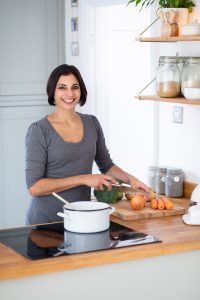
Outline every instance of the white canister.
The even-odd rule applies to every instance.
[[[200,22],[199,24],[196,20],[195,22],[183,25],[182,28],[182,35],[186,36],[190,35],[188,36],[192,35],[193,36],[200,35]]]
[[[91,233],[100,232],[108,229],[110,225],[110,216],[115,210],[115,208],[106,203],[95,201],[79,201],[77,202],[73,202],[74,209],[69,208],[64,205],[64,213],[58,212],[57,215],[64,218],[64,228],[68,231],[80,233]]]

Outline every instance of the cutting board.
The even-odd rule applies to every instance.
[[[159,217],[169,216],[182,215],[185,213],[185,209],[182,207],[175,204],[174,203],[174,208],[171,210],[166,210],[168,209],[162,210],[163,211],[159,210],[158,209],[154,210],[150,208],[150,202],[146,202],[145,206],[146,207],[141,210],[133,210],[130,205],[130,201],[126,199],[122,199],[117,203],[113,205],[116,209],[114,213],[112,215],[124,220],[134,220]]]

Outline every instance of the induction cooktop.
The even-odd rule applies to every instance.
[[[54,257],[61,255],[68,255],[80,253],[104,250],[108,250],[125,247],[160,242],[162,241],[153,236],[140,232],[139,232],[114,222],[110,222],[110,228],[106,231],[95,233],[74,233],[65,230],[63,222],[58,223],[45,224],[34,226],[24,227],[0,230],[0,243],[1,243],[11,248],[16,252],[28,258],[33,260]]]

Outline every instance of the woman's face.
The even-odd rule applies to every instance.
[[[76,105],[80,102],[81,92],[79,83],[76,77],[72,74],[68,75],[61,75],[57,83],[54,95],[55,104],[57,108],[74,110]]]

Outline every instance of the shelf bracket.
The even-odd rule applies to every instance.
[[[139,92],[138,97],[140,101],[140,94],[149,86],[158,78],[156,77],[154,77],[143,89]]]
[[[160,19],[160,17],[157,17],[151,24],[142,31],[139,35],[139,40],[141,41],[142,34],[146,32],[150,27]]]

